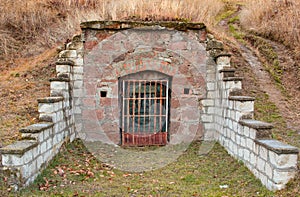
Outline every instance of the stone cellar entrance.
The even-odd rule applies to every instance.
[[[133,145],[137,146],[154,145],[166,145],[168,140],[169,114],[169,105],[171,91],[169,93],[170,82],[169,77],[161,73],[153,71],[146,71],[134,74],[121,78],[119,82],[119,88],[121,115],[120,113],[121,137],[122,145],[129,146]]]
[[[174,160],[178,155],[176,151],[161,151],[176,145],[187,145],[195,140],[218,141],[234,157],[243,162],[268,189],[275,190],[284,188],[286,183],[297,174],[298,148],[286,144],[271,138],[272,124],[254,120],[254,98],[242,94],[242,85],[240,77],[235,76],[235,70],[230,63],[230,54],[226,53],[223,44],[215,39],[212,35],[208,35],[204,24],[169,21],[89,21],[81,24],[82,34],[74,37],[64,50],[60,52],[56,66],[57,77],[51,79],[50,97],[38,99],[38,107],[40,123],[34,124],[20,130],[23,139],[0,149],[2,165],[13,173],[17,187],[27,185],[33,181],[41,171],[57,153],[64,142],[73,141],[76,137],[82,139],[89,148],[99,148],[98,143],[111,150],[120,146],[142,146],[155,145],[161,146],[149,157],[150,151],[144,153],[144,158],[162,158],[167,163],[174,152]],[[125,167],[123,159],[127,159],[126,148],[121,148],[116,153],[118,161],[113,163]],[[130,159],[133,169],[137,169],[137,162],[141,162],[140,169],[144,170],[146,162],[139,156],[143,153],[139,152],[134,159]],[[112,158],[109,150],[106,159]],[[151,159],[150,164],[154,163],[155,159]],[[163,153],[159,157],[156,153]]]

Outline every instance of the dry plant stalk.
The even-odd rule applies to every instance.
[[[41,52],[45,49],[72,36],[76,32],[80,31],[79,26],[80,22],[90,20],[111,20],[134,19],[148,19],[152,20],[171,19],[179,19],[183,20],[203,22],[207,25],[213,24],[214,18],[222,8],[223,4],[221,0],[153,0],[149,1],[143,0],[67,0],[63,1],[59,0],[1,0],[0,3],[0,29],[5,30],[0,32],[1,47],[0,52],[0,56],[30,55]],[[11,46],[6,43],[11,43]]]
[[[293,48],[297,48],[298,46],[298,51],[300,51],[300,1],[296,0],[245,0],[245,8],[241,13],[240,17],[241,23],[244,27],[248,29],[253,30],[265,36],[284,43],[284,44]]]

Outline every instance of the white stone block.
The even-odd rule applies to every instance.
[[[262,173],[261,172],[259,176],[260,176],[259,180],[260,179],[263,185],[267,185],[268,181],[268,179],[266,175]]]
[[[59,73],[70,73],[70,66],[68,65],[56,65],[56,72]]]
[[[67,87],[66,82],[62,81],[51,81],[50,86],[51,90],[63,90],[67,89]]]
[[[47,147],[47,142],[46,141],[42,143],[41,144],[41,153],[42,155],[45,151],[46,153]]]
[[[2,162],[3,166],[19,166],[24,164],[23,158],[19,155],[7,154],[2,154]]]
[[[242,147],[246,147],[246,139],[243,137],[241,137],[241,145]]]
[[[254,167],[257,162],[257,157],[252,151],[250,154],[250,162]]]
[[[254,129],[250,128],[249,131],[249,137],[254,140],[256,139],[256,132],[258,132]]]
[[[273,166],[274,165],[277,168],[291,168],[289,167],[296,168],[297,166],[297,158],[298,158],[297,154],[278,154],[270,150],[268,151],[269,155],[269,160]]]
[[[244,136],[249,137],[250,133],[248,132],[250,132],[250,128],[246,126],[244,126]]]
[[[38,106],[38,112],[41,113],[46,113],[48,114],[54,112],[54,103],[39,103]]]
[[[239,158],[243,159],[244,157],[244,148],[240,147],[238,149],[238,154]]]
[[[268,182],[266,186],[269,190],[274,191],[281,190],[285,188],[285,185],[283,184],[276,184],[270,180],[268,180]]]
[[[53,146],[53,142],[52,138],[49,138],[46,142],[47,150],[51,149]]]
[[[77,58],[72,61],[74,61],[74,65],[79,66],[83,66],[84,65],[84,61],[83,58]]]
[[[251,138],[247,138],[246,141],[246,147],[250,150],[254,150],[254,142]]]
[[[235,140],[238,145],[241,145],[241,139],[240,134],[239,136],[237,133],[236,138]]]
[[[238,154],[238,148],[237,144],[233,143],[233,153],[236,157]]]
[[[208,122],[212,123],[213,121],[213,115],[203,114],[201,116],[202,122]]]
[[[81,80],[77,80],[75,81],[74,82],[74,88],[79,89],[83,87],[83,81]]]
[[[43,156],[41,155],[39,155],[36,160],[36,165],[38,169],[39,169],[44,162],[43,160]]]
[[[269,179],[273,179],[273,169],[271,165],[267,162],[265,166],[265,172]]]
[[[83,66],[74,66],[73,68],[73,72],[76,73],[83,73]]]
[[[210,91],[214,91],[215,89],[215,83],[208,82],[207,85],[207,90]]]
[[[253,112],[254,110],[254,101],[235,101],[235,109],[241,112]]]
[[[207,107],[210,106],[214,106],[214,100],[212,99],[203,99],[205,100],[201,100],[202,105]]]
[[[231,134],[230,138],[232,138],[230,139],[236,143],[235,141],[236,135],[234,131],[229,129],[227,130],[230,130]]]
[[[288,183],[289,180],[293,178],[294,178],[295,174],[296,174],[296,170],[294,171],[282,171],[278,169],[274,169],[273,174],[273,179],[274,183],[279,184],[284,184]]]
[[[244,149],[244,160],[248,162],[250,162],[250,151],[248,149]]]
[[[268,161],[268,151],[265,147],[261,146],[260,145],[259,156],[266,161]]]
[[[265,165],[266,163],[262,158],[258,157],[257,160],[257,168],[260,172],[264,172],[265,168]]]
[[[83,80],[83,74],[79,73],[74,73],[73,76],[73,80]]]

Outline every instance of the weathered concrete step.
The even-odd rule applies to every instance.
[[[262,139],[260,140],[256,140],[254,141],[267,149],[277,153],[278,154],[297,154],[299,153],[299,149],[298,148],[284,143],[277,140],[271,139]]]
[[[38,142],[34,140],[23,140],[21,141],[17,141],[14,143],[9,145],[2,148],[0,148],[0,153],[5,154],[17,154],[22,155],[27,151],[37,146],[38,144]]]
[[[244,126],[247,126],[254,129],[272,129],[273,127],[273,125],[272,124],[260,121],[251,119],[242,119],[244,120],[240,120],[239,123]]]
[[[22,133],[38,133],[47,129],[53,127],[54,124],[52,123],[46,122],[42,122],[40,123],[35,124],[25,127],[26,128],[21,128],[19,131]]]
[[[255,138],[258,139],[271,139],[272,133],[271,128],[272,130],[273,126],[272,124],[260,121],[251,119],[242,119],[238,122],[243,126],[247,126],[248,127],[256,130],[256,134]]]
[[[226,81],[224,82],[229,81],[242,81],[243,79],[243,77],[226,77],[222,79],[224,80],[222,81]]]
[[[61,61],[58,61],[54,64],[59,65],[68,65],[73,66],[74,64],[74,62],[70,60],[64,61],[65,60]]]
[[[64,98],[60,96],[56,97],[49,97],[41,98],[37,99],[38,103],[54,103],[59,102],[64,100]]]
[[[223,74],[223,78],[234,77],[235,77],[235,73],[236,69],[231,67],[224,67],[223,69],[219,70],[220,71],[218,72]]]
[[[246,96],[229,96],[228,98],[229,100],[238,101],[245,102],[249,101],[253,101],[256,99],[254,97]]]

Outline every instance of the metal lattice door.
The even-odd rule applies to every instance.
[[[168,95],[168,80],[123,80],[122,85],[122,145],[135,145],[139,146],[148,145],[164,145],[167,143],[168,121],[168,105],[169,100]]]

